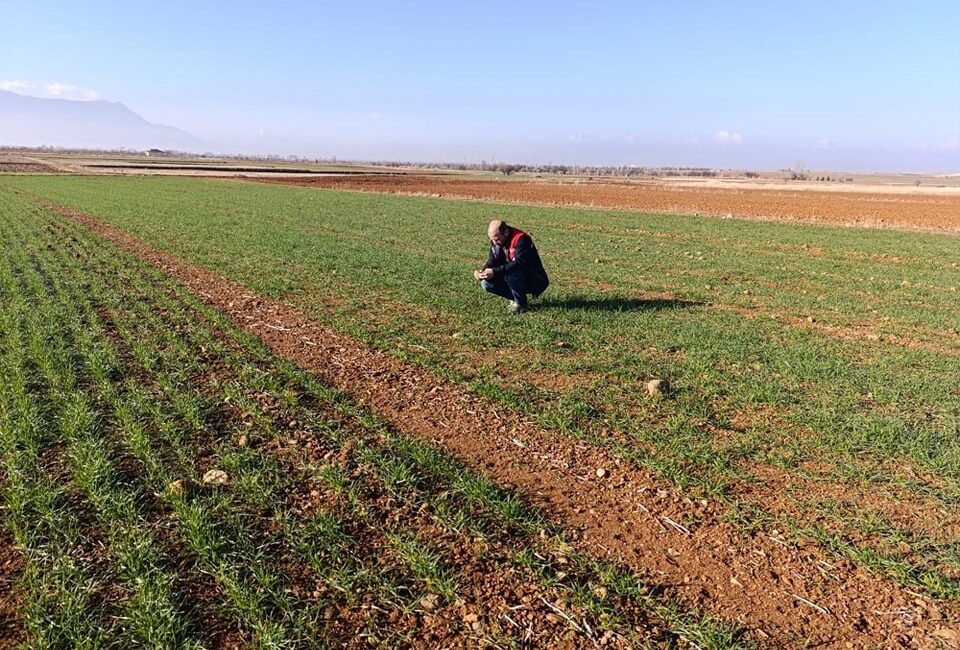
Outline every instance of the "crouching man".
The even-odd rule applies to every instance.
[[[488,236],[491,242],[490,254],[483,269],[474,271],[474,278],[479,281],[483,290],[510,299],[509,312],[518,314],[528,310],[528,294],[537,297],[544,292],[550,283],[536,248],[530,236],[500,220],[492,220],[488,228]]]

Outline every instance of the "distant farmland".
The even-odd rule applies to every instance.
[[[191,178],[0,176],[0,444],[4,513],[0,635],[38,647],[154,645],[158,647],[681,647],[953,647],[960,637],[960,261],[957,236],[564,207],[536,207]],[[503,301],[481,295],[469,273],[485,259],[484,226],[495,216],[533,233],[553,285],[523,318],[505,314]],[[667,394],[650,396],[643,387],[654,377],[670,381]]]

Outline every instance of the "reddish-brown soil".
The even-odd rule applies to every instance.
[[[539,428],[502,406],[494,405],[423,369],[378,352],[318,324],[287,305],[258,296],[214,273],[187,264],[89,216],[47,204],[173,276],[244,329],[257,335],[268,347],[341,390],[404,433],[437,443],[471,468],[521,492],[565,530],[581,549],[607,559],[622,562],[681,601],[746,627],[761,645],[777,648],[804,643],[823,648],[879,647],[940,648],[955,630],[960,609],[956,603],[934,603],[890,581],[828,555],[816,545],[799,548],[777,539],[773,531],[746,532],[724,520],[725,509],[718,503],[691,500],[653,476],[601,450]]]
[[[55,168],[34,159],[15,155],[4,154],[0,154],[0,174],[11,173],[40,173],[56,171]]]
[[[1,530],[0,535],[0,650],[5,650],[9,648],[19,647],[23,640],[22,600],[14,587],[16,581],[23,571],[24,563],[23,556],[15,546],[12,539],[6,530]]]
[[[729,215],[874,227],[932,230],[960,233],[960,195],[934,195],[798,190],[690,187],[678,187],[652,183],[601,181],[559,182],[512,180],[483,180],[424,174],[328,176],[315,178],[256,178],[257,181],[322,188],[425,195],[527,204],[570,206],[723,216]]]
[[[11,173],[38,173],[55,171],[54,169],[43,164],[28,162],[10,162],[0,160],[0,174]]]

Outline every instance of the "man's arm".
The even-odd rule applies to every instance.
[[[532,248],[532,240],[528,234],[519,239],[516,246],[514,260],[510,262],[506,262],[505,253],[503,257],[505,264],[492,267],[494,272],[494,276],[498,276],[510,272],[523,266],[526,258]]]
[[[491,246],[489,253],[488,258],[483,268],[494,268],[497,263],[499,254],[502,249],[498,247]]]
[[[482,269],[478,271],[474,271],[474,278],[478,280],[491,279],[493,278],[493,268],[504,255],[500,247],[491,246],[487,261]]]

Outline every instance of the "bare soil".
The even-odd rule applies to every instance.
[[[0,650],[4,650],[19,647],[23,640],[24,634],[22,608],[22,600],[14,585],[24,570],[24,559],[7,530],[0,530]]]
[[[6,157],[0,156],[0,174],[19,173],[47,173],[56,171],[55,169],[47,165],[33,160],[16,157]]]
[[[484,180],[422,174],[379,174],[373,175],[327,176],[320,178],[257,178],[256,181],[321,188],[473,199],[512,203],[616,209],[715,216],[734,216],[868,227],[937,231],[960,234],[960,194],[891,193],[882,191],[862,191],[762,189],[753,187],[723,188],[704,185],[690,186],[645,182],[618,182],[610,180],[567,182],[512,180]]]
[[[770,648],[806,643],[823,648],[877,647],[892,648],[938,648],[955,631],[960,604],[932,602],[886,579],[834,557],[813,544],[800,548],[778,539],[773,531],[744,531],[725,520],[722,503],[692,500],[661,480],[601,450],[539,428],[502,406],[494,405],[425,370],[375,350],[320,325],[292,307],[255,294],[207,270],[187,264],[85,214],[47,203],[50,207],[79,222],[174,277],[245,330],[258,336],[273,352],[291,360],[347,394],[400,431],[437,444],[476,471],[482,472],[506,488],[515,488],[565,530],[580,549],[626,565],[685,604],[747,627],[758,644]]]

